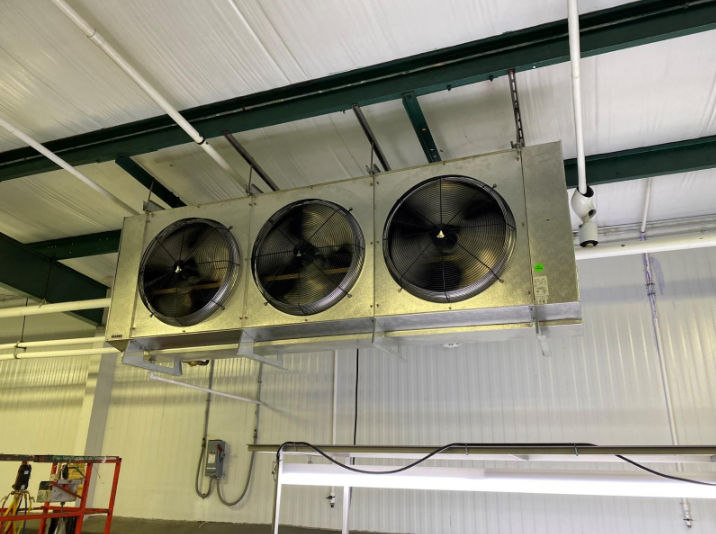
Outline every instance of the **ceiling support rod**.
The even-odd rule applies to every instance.
[[[415,92],[404,93],[402,99],[403,105],[407,113],[423,150],[429,163],[432,163],[441,161],[440,155],[431,133],[424,115],[418,101],[418,98]]]
[[[516,131],[516,144],[512,143],[513,148],[517,147],[521,148],[525,146],[524,132],[518,94],[516,78],[516,74],[514,69],[509,69],[508,74],[511,97],[514,114]]]
[[[242,157],[246,162],[261,178],[269,187],[274,192],[281,190],[277,185],[268,175],[244,147],[240,143],[230,131],[227,130],[223,132],[223,136]]]
[[[391,171],[392,170],[383,151],[378,142],[362,110],[358,104],[354,104],[352,108],[357,119],[375,154],[382,166],[385,172]]]

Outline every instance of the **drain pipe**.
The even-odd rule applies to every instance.
[[[111,297],[106,298],[66,302],[51,304],[44,304],[33,306],[8,308],[6,309],[0,309],[0,318],[18,317],[66,312],[79,311],[95,309],[109,308],[111,301]]]
[[[596,212],[593,202],[594,198],[594,191],[587,185],[586,176],[586,165],[584,144],[582,106],[581,93],[581,54],[578,0],[568,0],[568,23],[573,103],[577,154],[578,186],[571,199],[571,205],[574,212],[582,222],[579,228],[579,242],[582,247],[592,247],[598,244],[597,226],[593,220]]]
[[[0,126],[49,159],[103,196],[111,201],[121,209],[133,215],[138,215],[139,213],[114,195],[86,176],[54,153],[49,150],[41,144],[5,120],[0,117]]]
[[[249,194],[248,185],[245,181],[191,124],[130,64],[105,40],[103,36],[63,0],[50,0],[59,9],[96,45],[111,59],[151,98],[172,118],[177,125],[181,128],[234,180]]]
[[[331,444],[336,445],[337,429],[337,425],[338,383],[338,361],[337,350],[333,350],[333,390],[332,423],[332,437]],[[330,490],[330,494],[327,498],[331,508],[335,508],[336,498],[335,488],[333,485]]]
[[[672,445],[677,446],[679,445],[671,393],[663,349],[663,340],[657,308],[656,299],[655,284],[651,267],[651,257],[647,251],[643,256],[647,295],[650,303],[655,341],[666,408]],[[652,177],[647,180],[647,188],[640,233],[640,241],[646,241],[646,229],[652,184]],[[689,501],[683,497],[680,503],[682,507],[683,519],[687,528],[691,528],[693,524]],[[682,464],[678,463],[677,470],[683,471]]]

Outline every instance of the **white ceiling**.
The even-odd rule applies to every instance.
[[[358,0],[351,1],[227,0],[201,1],[75,0],[69,1],[179,109],[217,101],[564,18],[567,10],[565,0],[491,0],[480,2],[453,0],[447,2]],[[158,107],[47,0],[0,0],[0,115],[42,142],[161,114]],[[716,51],[716,30],[583,59],[586,154],[602,153],[716,134]],[[351,112],[339,113],[236,134],[241,142],[282,189],[362,176],[370,160],[369,145]],[[64,171],[57,171],[0,183],[0,231],[25,243],[121,228],[123,213]],[[508,148],[515,135],[507,78],[498,79],[421,97],[420,102],[443,160]],[[527,144],[562,140],[565,159],[575,155],[568,63],[517,74]],[[188,204],[233,198],[243,193],[196,145],[189,143],[134,158]],[[716,170],[656,178],[651,211],[653,220],[714,213],[709,198],[716,198]],[[394,170],[422,164],[426,161],[400,101],[365,107],[364,112]],[[599,225],[613,225],[639,221],[644,200],[645,183],[638,181],[597,187]],[[111,162],[80,167],[83,172],[138,210],[148,191]],[[67,262],[98,280],[111,275],[116,254]],[[222,138],[213,143],[246,178],[250,169]],[[623,3],[606,0],[581,1],[582,13]],[[0,151],[22,146],[14,138],[0,131]]]

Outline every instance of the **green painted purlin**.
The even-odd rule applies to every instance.
[[[586,157],[586,175],[590,185],[596,185],[700,170],[716,168],[716,136],[700,138],[592,156]],[[568,187],[576,187],[578,181],[576,159],[565,160],[565,174]]]
[[[107,287],[54,260],[7,236],[0,234],[0,283],[38,299],[44,299],[49,303],[56,303],[72,301],[105,298],[107,294]],[[78,311],[73,313],[97,324],[101,323],[103,310],[94,310]]]
[[[33,243],[28,245],[31,249],[48,257],[60,260],[98,255],[118,252],[121,235],[121,230],[110,231],[73,237],[56,239]]]
[[[148,189],[151,189],[152,193],[165,202],[172,208],[176,208],[186,206],[184,202],[156,179],[151,174],[125,154],[121,154],[115,159],[115,163]]]
[[[432,163],[441,161],[438,149],[435,143],[422,110],[419,104],[417,96],[414,92],[403,94],[402,102],[418,139],[429,163]]]
[[[351,109],[353,104],[366,105],[402,98],[403,93],[413,92],[418,96],[505,75],[510,68],[520,71],[568,61],[569,57],[566,19],[555,22],[330,76],[185,110],[182,114],[207,138],[220,137],[225,130],[240,132]],[[709,30],[716,28],[716,0],[693,2],[666,0],[644,0],[586,14],[580,17],[582,54],[590,56]],[[45,143],[47,148],[56,152],[71,164],[78,165],[113,160],[120,154],[132,156],[191,142],[190,138],[166,115]],[[0,153],[0,181],[55,170],[57,166],[30,149],[22,148]]]

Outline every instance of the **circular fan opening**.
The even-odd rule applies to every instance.
[[[266,301],[279,310],[290,315],[307,316],[325,311],[347,296],[358,278],[364,262],[365,248],[363,234],[357,222],[349,211],[336,204],[321,200],[304,200],[287,205],[272,216],[259,232],[252,254],[252,268],[255,281]]]
[[[223,306],[230,294],[240,273],[241,263],[238,244],[228,228],[213,220],[193,218],[188,218],[173,223],[159,233],[148,246],[141,261],[139,280],[139,290],[142,301],[152,314],[164,323],[176,326],[192,326],[205,320]]]
[[[383,248],[386,264],[394,280],[403,288],[415,296],[427,301],[447,303],[461,301],[479,294],[500,278],[512,254],[515,243],[515,225],[513,215],[504,200],[494,189],[475,179],[466,176],[448,175],[434,178],[421,183],[409,190],[394,206],[387,220],[383,235]]]

